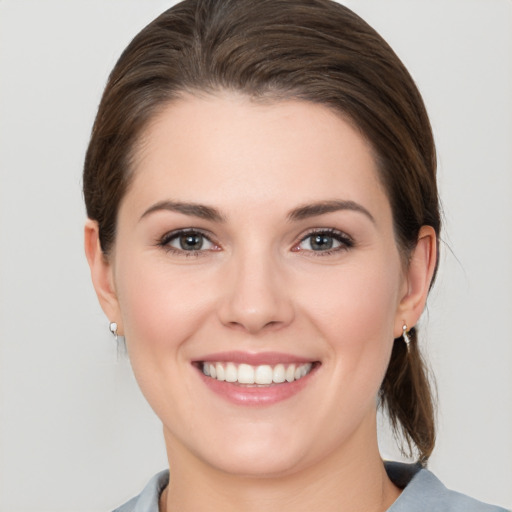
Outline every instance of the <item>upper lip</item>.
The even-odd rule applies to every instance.
[[[264,365],[291,364],[302,364],[314,362],[316,360],[314,359],[302,357],[286,353],[272,352],[263,352],[259,353],[236,351],[227,351],[225,352],[219,352],[208,354],[194,360],[193,362],[226,362],[224,363],[231,362],[239,364],[248,364],[253,366]]]

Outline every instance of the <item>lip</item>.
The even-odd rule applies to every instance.
[[[260,353],[232,352],[224,352],[207,355],[203,358],[195,360],[193,364],[201,380],[209,390],[230,403],[241,406],[266,406],[273,405],[291,398],[299,393],[310,384],[321,364],[317,361],[291,355],[272,352]],[[313,363],[313,367],[307,375],[298,380],[265,386],[249,385],[219,381],[203,374],[200,363],[205,362],[232,362],[238,364],[246,363],[255,366],[266,364],[273,365],[281,363],[286,364],[298,364]]]
[[[235,351],[228,351],[226,352],[221,352],[208,354],[194,360],[193,363],[212,362],[218,362],[223,363],[232,362],[238,364],[248,364],[253,366],[264,365],[269,365],[273,366],[280,363],[285,364],[304,364],[315,361],[312,359],[279,352],[263,352],[259,353]]]

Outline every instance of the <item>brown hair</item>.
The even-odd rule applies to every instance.
[[[99,107],[85,161],[83,183],[88,217],[98,222],[102,250],[108,256],[114,242],[118,207],[130,183],[132,159],[142,132],[152,118],[171,101],[185,92],[214,92],[224,89],[242,92],[256,100],[300,99],[325,105],[352,121],[371,144],[393,212],[395,235],[405,260],[416,243],[420,226],[431,225],[439,235],[440,217],[437,191],[435,146],[427,114],[420,94],[403,64],[379,34],[349,9],[330,0],[185,0],[162,14],[136,36],[120,57],[110,76]],[[420,462],[425,463],[433,450],[435,439],[434,409],[428,378],[413,328],[410,354],[401,340],[395,342],[389,366],[381,388],[380,398],[397,433],[402,432],[411,456],[415,445]]]

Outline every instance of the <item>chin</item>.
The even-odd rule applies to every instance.
[[[234,454],[230,449],[222,458],[216,457],[210,461],[210,465],[222,472],[232,475],[236,475],[240,477],[255,478],[275,478],[289,475],[302,469],[304,462],[303,450],[289,452],[285,449],[268,449],[253,445],[248,447],[238,446]]]

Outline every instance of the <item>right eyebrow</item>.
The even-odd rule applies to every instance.
[[[186,215],[200,218],[206,220],[217,222],[225,222],[224,216],[216,209],[212,207],[196,203],[176,202],[168,200],[164,200],[156,203],[147,209],[142,215],[139,220],[141,220],[151,214],[158,211],[170,211],[180,213]]]

